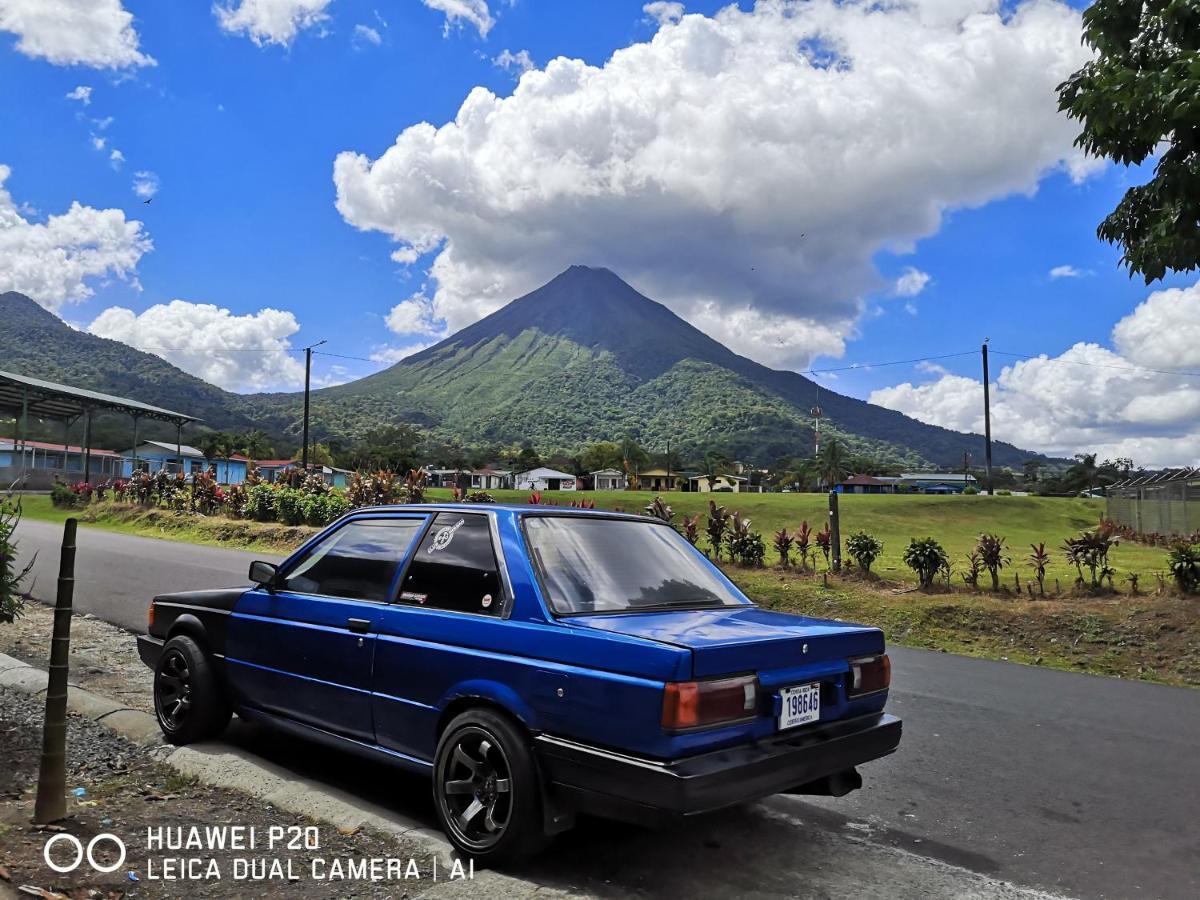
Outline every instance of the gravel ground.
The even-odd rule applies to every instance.
[[[70,663],[70,682],[133,708],[153,714],[150,673],[138,656],[134,634],[89,615],[76,612],[72,619]],[[0,651],[42,669],[48,668],[53,617],[53,609],[35,601],[27,601],[23,617],[0,628]]]
[[[448,882],[443,865],[435,884],[427,849],[365,831],[344,834],[335,828],[280,811],[235,792],[208,787],[182,778],[143,750],[89,720],[71,715],[68,730],[68,817],[45,831],[31,826],[41,739],[43,699],[0,688],[0,896],[9,888],[31,885],[47,892],[43,897],[66,896],[74,898],[169,897],[239,898],[277,895],[348,898],[421,896],[468,884]],[[78,837],[84,846],[98,833],[113,833],[127,845],[127,859],[111,874],[94,874],[86,861],[71,874],[57,874],[44,863],[43,847],[59,831]],[[206,826],[253,826],[258,839],[255,850],[147,849],[148,829]],[[335,860],[396,859],[403,873],[414,859],[422,878],[382,880],[315,880],[313,860],[325,875],[334,871]],[[274,862],[280,867],[281,878],[262,880],[235,879],[239,866],[262,865],[267,873]],[[289,849],[284,845],[293,826],[316,838],[317,849]],[[221,878],[163,880],[171,864],[207,876],[215,867]],[[108,866],[117,862],[116,846],[106,840],[96,846],[97,863]],[[62,865],[71,860],[76,851],[63,840],[52,855]],[[283,828],[284,839],[273,851],[265,847],[272,826]],[[195,858],[198,863],[170,863],[174,858]],[[287,867],[298,876],[289,882]]]

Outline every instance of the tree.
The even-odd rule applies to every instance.
[[[727,473],[730,463],[729,459],[723,452],[711,450],[704,454],[700,464],[701,474],[708,479],[710,486],[718,475]]]
[[[334,462],[332,454],[327,446],[321,443],[314,443],[310,449],[308,456],[308,462],[310,466],[333,466]],[[302,448],[296,451],[292,457],[292,461],[298,461],[302,459]]]
[[[581,463],[584,469],[589,472],[605,469],[620,469],[623,461],[620,448],[616,443],[601,441],[588,446],[581,455]]]
[[[836,439],[830,439],[821,449],[817,461],[817,469],[821,484],[825,487],[830,488],[844,480],[848,473],[848,462],[840,444]]]
[[[419,460],[418,446],[423,438],[421,432],[407,423],[380,427],[367,432],[342,460],[351,467],[357,469],[385,470],[395,472],[405,472],[416,467]]]
[[[627,473],[632,474],[638,471],[648,463],[650,458],[648,454],[630,435],[625,435],[620,444],[622,466]]]
[[[256,429],[242,433],[237,439],[238,451],[252,459],[269,459],[274,457],[275,449],[263,431]]]
[[[1059,86],[1059,108],[1083,124],[1075,144],[1093,155],[1107,157],[1126,166],[1138,165],[1159,153],[1153,177],[1144,185],[1132,187],[1098,228],[1099,238],[1122,246],[1122,263],[1149,282],[1163,278],[1168,269],[1186,273],[1200,266],[1200,70],[1200,8],[1190,0],[1098,0],[1083,13],[1084,40],[1097,55]]]
[[[1034,459],[1028,459],[1023,464],[1023,480],[1028,484],[1038,483],[1040,470],[1044,464],[1040,460]]]
[[[1078,454],[1074,457],[1077,462],[1068,469],[1064,480],[1075,490],[1086,490],[1090,493],[1094,490],[1099,476],[1100,470],[1096,462],[1096,454]]]

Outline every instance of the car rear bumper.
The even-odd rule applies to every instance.
[[[783,734],[769,740],[671,761],[661,761],[632,756],[547,735],[536,737],[535,745],[541,770],[558,795],[580,811],[641,822],[660,822],[665,818],[698,814],[784,792],[815,782],[894,752],[900,741],[902,724],[899,718],[881,712]]]
[[[143,634],[137,636],[137,645],[140,658],[150,669],[155,669],[163,648],[164,640],[149,635]]]

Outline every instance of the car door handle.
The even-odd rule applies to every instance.
[[[355,618],[348,618],[347,623],[348,630],[358,633],[365,633],[369,631],[371,624],[370,620]]]

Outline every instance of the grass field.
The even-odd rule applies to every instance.
[[[1076,579],[1075,568],[1066,564],[1059,548],[1065,538],[1075,536],[1080,529],[1095,527],[1104,509],[1103,500],[1004,496],[848,495],[839,498],[842,538],[862,529],[882,540],[885,552],[874,568],[887,579],[916,583],[916,578],[901,559],[910,539],[932,536],[942,543],[952,560],[955,584],[962,585],[957,573],[981,532],[990,531],[1006,538],[1013,566],[1024,582],[1030,570],[1026,560],[1032,543],[1045,542],[1054,559],[1048,571],[1048,588],[1057,577],[1066,591]],[[707,494],[673,492],[662,495],[675,512],[677,524],[683,515],[706,514],[710,499],[751,519],[753,529],[761,532],[768,548],[767,562],[778,562],[770,543],[773,533],[784,526],[791,532],[805,519],[816,530],[822,529],[828,517],[828,496],[821,494]],[[1164,570],[1165,550],[1126,542],[1113,550],[1111,561],[1122,577],[1132,571],[1142,575],[1142,588],[1151,586],[1151,573]],[[543,493],[542,501],[557,500],[565,506],[574,497],[594,499],[598,508],[640,512],[654,499],[654,492],[627,492]],[[526,502],[529,491],[494,491],[497,501]],[[449,491],[430,490],[430,499],[449,499]],[[1013,583],[1009,572],[1004,583]]]
[[[823,560],[814,574],[780,569],[771,550],[764,569],[723,568],[755,602],[779,610],[879,625],[892,643],[1099,674],[1200,686],[1200,600],[1157,591],[1153,573],[1164,570],[1165,550],[1125,542],[1111,554],[1123,594],[1098,597],[1070,596],[1075,574],[1058,549],[1064,538],[1095,525],[1103,509],[1103,501],[1022,497],[859,496],[841,497],[842,536],[863,528],[884,542],[884,554],[873,569],[880,578],[825,577]],[[213,517],[205,519],[134,507],[100,504],[72,512],[93,527],[184,541],[282,553],[293,548],[316,530]],[[1052,593],[1056,577],[1061,583],[1063,596],[1035,601],[1014,596],[1009,589],[999,595],[964,590],[959,574],[964,556],[984,529],[1006,536],[1013,562],[1001,581],[1011,590],[1013,572],[1020,572],[1023,583],[1029,579],[1028,544],[1043,540],[1054,554],[1047,587]],[[803,520],[820,527],[827,517],[827,497],[815,494],[715,495],[672,493],[663,496],[680,517],[706,511],[709,498],[748,517],[770,546],[770,535],[781,526],[793,530]],[[914,575],[902,564],[901,555],[910,537],[935,536],[950,553],[956,571],[953,591],[916,592]],[[598,507],[639,513],[655,496],[649,492],[590,492],[573,496],[595,500]],[[24,511],[32,519],[62,521],[69,513],[52,507],[47,496],[25,497]],[[1141,574],[1141,594],[1130,595],[1121,579],[1131,571]],[[525,502],[529,492],[493,492],[497,500]],[[450,491],[430,490],[428,500],[449,500]],[[566,505],[573,494],[543,494]]]

